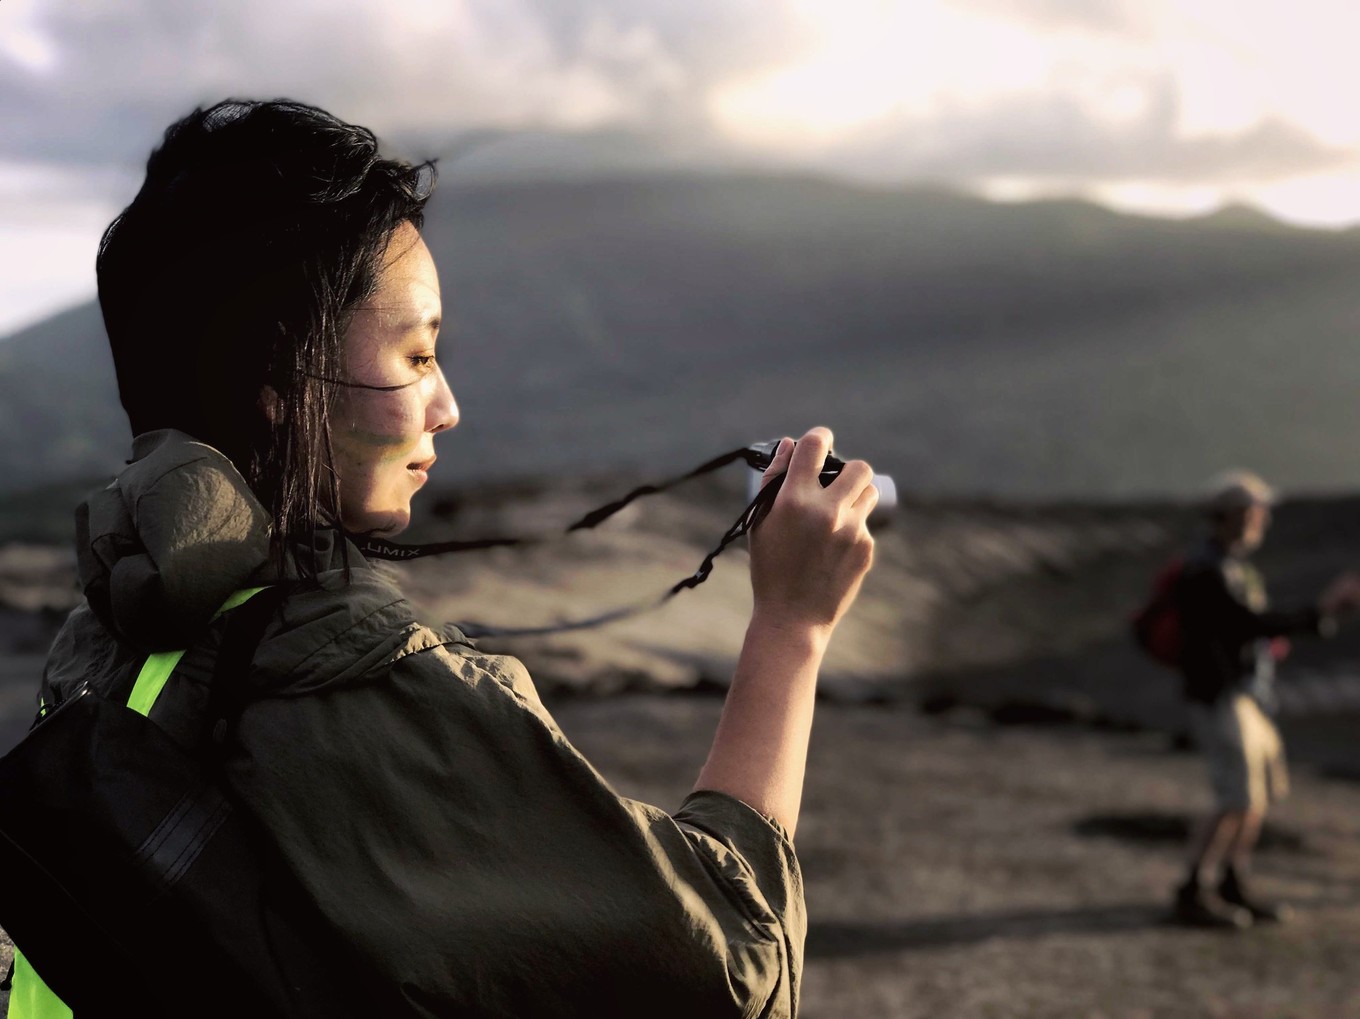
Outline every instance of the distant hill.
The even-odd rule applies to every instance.
[[[442,269],[448,325],[441,356],[463,411],[463,424],[440,445],[444,484],[521,475],[626,469],[663,475],[737,444],[825,422],[836,428],[841,451],[870,457],[918,491],[1052,497],[1187,492],[1223,465],[1249,464],[1289,487],[1317,489],[1360,486],[1360,234],[1296,230],[1242,209],[1183,223],[1122,215],[1076,201],[997,205],[942,191],[868,189],[803,177],[649,176],[630,179],[445,186],[430,208],[426,235]],[[82,307],[0,343],[0,493],[114,469],[125,454],[126,436],[96,311]]]
[[[98,308],[92,303],[59,314],[0,342],[0,492],[11,493],[53,483],[95,477],[113,471],[127,455],[127,421],[118,402],[114,372]]]

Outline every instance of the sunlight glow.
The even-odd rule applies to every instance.
[[[1234,195],[1226,195],[1217,187],[1206,185],[1181,186],[1146,183],[1115,183],[1095,185],[1085,192],[1088,197],[1118,211],[1178,218],[1205,215],[1236,199]]]
[[[0,226],[0,251],[21,253],[22,257],[6,261],[6,273],[0,276],[0,338],[6,337],[65,308],[92,298],[95,291],[93,255],[102,226],[96,230],[77,227]]]
[[[1047,175],[994,173],[954,181],[992,195],[1076,193],[1128,209],[1177,215],[1201,213],[1227,201],[1252,201],[1290,219],[1316,224],[1354,222],[1360,214],[1360,124],[1352,99],[1360,90],[1360,63],[1352,55],[1360,23],[1360,6],[1329,0],[1302,0],[1286,7],[1268,0],[1148,0],[1118,16],[1102,17],[1115,9],[966,0],[852,0],[832,6],[807,0],[794,6],[818,43],[789,63],[732,81],[710,93],[709,109],[716,128],[737,144],[772,152],[813,154],[832,167],[837,148],[895,136],[901,143],[873,150],[933,154],[953,132],[981,147],[991,131],[1002,145],[1009,132],[1051,128],[1057,145],[1065,123],[1155,152],[1193,143],[1250,145],[1234,164],[1205,162],[1201,180],[1192,179],[1195,170],[1148,163],[1126,171],[1116,166],[1094,172],[1064,167],[1060,148]],[[1354,168],[1321,170],[1349,154],[1355,155]],[[890,181],[893,167],[884,167],[871,177]],[[1005,118],[1012,109],[1021,115],[1010,127]],[[910,157],[897,173],[910,175]]]
[[[1340,0],[1306,0],[1286,6],[1265,0],[1196,0],[1167,7],[1167,60],[1176,70],[1182,85],[1182,128],[1189,133],[1220,133],[1249,126],[1271,116],[1293,123],[1329,145],[1348,146],[1360,144],[1360,118],[1355,115],[1354,97],[1360,86],[1360,63],[1354,59],[1355,40],[1360,30],[1360,6]]]
[[[746,141],[802,145],[831,141],[886,116],[913,117],[979,106],[998,93],[1034,87],[1043,82],[1048,67],[1043,49],[1030,34],[1004,22],[957,10],[941,0],[927,0],[907,6],[864,0],[844,0],[834,6],[804,3],[804,17],[814,23],[821,43],[807,60],[716,89],[710,100],[711,113],[720,129]]]
[[[66,307],[93,297],[95,290],[94,258],[101,234],[135,188],[135,175],[127,169],[91,174],[75,168],[46,163],[8,162],[0,158],[0,262],[6,269],[0,276],[0,338]]]
[[[37,24],[38,0],[8,0],[0,12],[0,61],[7,59],[15,63],[26,72],[41,75],[49,74],[56,69],[58,62],[58,51],[55,43]]]
[[[1276,216],[1301,225],[1324,227],[1360,224],[1360,171],[1353,169],[1348,173],[1321,174],[1294,178],[1263,186],[1252,193],[1251,200]]]
[[[733,136],[791,143],[829,140],[889,115],[943,113],[992,104],[1023,92],[1040,91],[1118,116],[1133,117],[1146,110],[1147,89],[1171,80],[1177,95],[1177,129],[1184,137],[1218,136],[1245,131],[1271,117],[1293,123],[1331,145],[1360,145],[1360,118],[1354,114],[1352,98],[1360,86],[1360,63],[1352,59],[1353,41],[1360,28],[1360,8],[1325,0],[1304,0],[1287,8],[1265,0],[1149,0],[1144,9],[1158,38],[1150,42],[1126,34],[1080,30],[1064,24],[1047,26],[1002,16],[994,5],[946,0],[893,1],[844,0],[834,6],[808,1],[795,5],[820,43],[796,62],[734,82],[713,92],[709,106],[718,125]],[[1100,81],[1121,83],[1092,93],[1087,86]]]

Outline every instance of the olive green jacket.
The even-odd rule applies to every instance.
[[[254,662],[255,695],[241,716],[226,775],[238,798],[263,826],[324,915],[387,996],[382,1014],[420,1016],[794,1016],[806,924],[800,874],[792,845],[781,826],[728,795],[693,793],[675,814],[619,796],[572,746],[540,702],[520,661],[481,653],[455,628],[433,629],[417,621],[398,589],[341,537],[317,544],[317,580],[299,584],[262,640]],[[86,679],[108,691],[153,651],[189,648],[149,716],[185,745],[195,740],[222,625],[210,622],[217,608],[236,589],[280,579],[268,564],[265,514],[229,460],[180,433],[161,430],[137,438],[132,463],[78,511],[78,557],[85,602],[68,618],[53,647],[43,682],[58,695]]]

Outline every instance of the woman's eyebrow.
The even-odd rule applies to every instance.
[[[430,330],[437,331],[442,323],[442,309],[428,308],[411,311],[408,316],[403,316],[402,327],[407,330]]]
[[[442,313],[436,312],[416,313],[398,320],[394,327],[403,332],[427,331],[438,332],[442,325]],[[355,308],[354,311],[375,313],[396,312],[400,314],[401,309],[386,306],[364,305]]]

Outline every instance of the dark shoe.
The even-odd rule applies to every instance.
[[[1292,910],[1288,905],[1258,899],[1249,892],[1245,882],[1238,878],[1234,870],[1228,867],[1218,890],[1218,895],[1224,903],[1246,910],[1255,922],[1276,923],[1288,920],[1292,915]]]
[[[1178,890],[1173,910],[1172,921],[1178,924],[1198,928],[1223,929],[1244,929],[1250,927],[1253,921],[1252,912],[1238,905],[1229,904],[1197,885],[1186,885]]]

